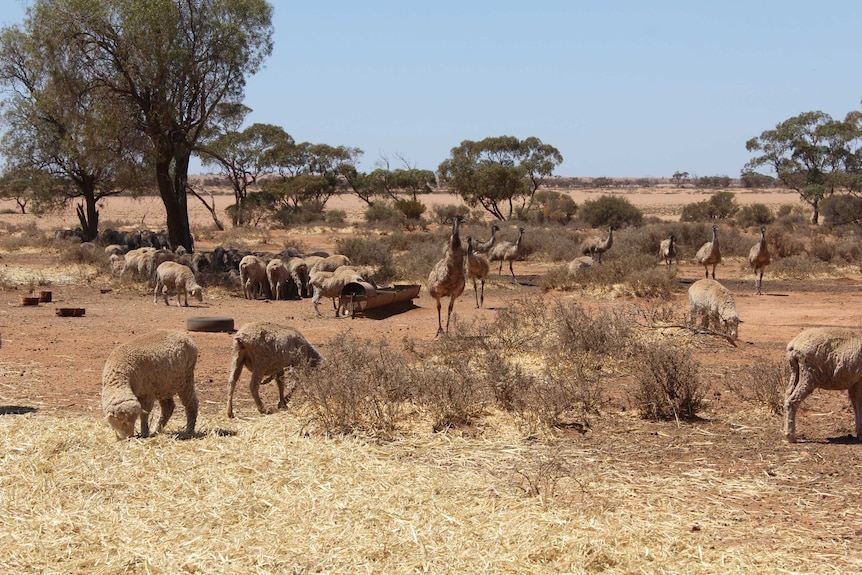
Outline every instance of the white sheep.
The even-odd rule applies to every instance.
[[[691,323],[695,323],[699,317],[703,329],[710,329],[711,324],[715,330],[726,335],[731,342],[735,341],[738,336],[738,325],[740,321],[733,297],[729,290],[717,281],[712,279],[702,279],[693,283],[688,291]]]
[[[274,258],[267,263],[266,268],[266,272],[272,296],[277,300],[286,299],[286,282],[290,276],[290,272],[287,266],[283,260],[279,258]]]
[[[156,271],[156,283],[154,291],[154,303],[158,302],[158,294],[161,290],[166,305],[169,305],[168,290],[176,289],[177,299],[177,306],[180,307],[180,299],[184,298],[183,306],[188,308],[188,295],[192,296],[199,302],[203,301],[202,288],[196,281],[194,273],[190,267],[173,261],[165,261],[159,265]]]
[[[253,255],[246,255],[241,259],[239,267],[241,281],[243,289],[243,294],[246,299],[255,299],[258,293],[263,293],[266,298],[269,290],[269,284],[266,271],[267,262],[260,257]]]
[[[787,344],[787,359],[790,365],[791,374],[785,397],[784,435],[787,441],[796,442],[795,418],[799,405],[817,388],[836,390],[847,390],[854,411],[855,423],[855,433],[858,440],[862,440],[862,335],[853,330],[840,328],[815,328],[804,331],[795,337]]]
[[[307,341],[300,332],[292,328],[268,322],[254,322],[243,325],[234,336],[233,350],[230,368],[227,416],[233,418],[233,397],[236,384],[244,367],[251,371],[250,391],[259,413],[267,413],[260,396],[259,388],[265,378],[276,380],[279,393],[279,408],[286,408],[289,395],[285,397],[284,373],[287,367],[294,367],[307,363],[312,366],[317,366],[323,359],[315,347]]]
[[[350,267],[346,266],[334,272],[319,271],[311,273],[309,283],[313,290],[312,302],[315,311],[318,317],[322,317],[318,307],[320,298],[325,296],[333,299],[333,303],[337,317],[342,316],[342,309],[338,302],[342,294],[343,289],[348,283],[355,282],[363,282],[367,281],[362,275]]]
[[[331,272],[342,266],[350,266],[351,262],[348,257],[340,254],[337,254],[322,258],[316,261],[310,269],[310,273],[317,271]]]
[[[142,438],[149,435],[149,416],[155,401],[159,401],[161,413],[155,432],[161,432],[175,409],[174,395],[178,395],[186,411],[186,434],[193,435],[198,412],[198,402],[194,382],[194,371],[198,355],[198,349],[193,340],[183,332],[175,330],[155,330],[118,346],[109,355],[104,366],[102,376],[101,404],[108,422],[121,440],[134,436],[136,418],[140,418]]]

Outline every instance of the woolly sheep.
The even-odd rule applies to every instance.
[[[730,291],[717,281],[712,279],[702,279],[693,283],[688,292],[690,311],[690,322],[695,323],[700,317],[702,328],[709,329],[711,323],[715,330],[725,334],[732,342],[738,338],[738,325],[740,321],[736,308],[734,299]]]
[[[165,261],[159,265],[156,271],[156,283],[154,291],[154,303],[157,303],[159,290],[163,295],[165,304],[169,306],[168,290],[176,289],[177,299],[177,306],[180,307],[180,299],[184,298],[183,306],[188,308],[188,295],[192,296],[199,302],[203,302],[202,288],[197,282],[194,274],[190,267],[171,261]]]
[[[331,272],[342,266],[347,266],[351,265],[350,259],[346,256],[338,254],[335,254],[316,261],[310,269],[310,273],[317,271]]]
[[[319,365],[323,358],[314,346],[308,342],[300,332],[290,327],[267,322],[254,322],[243,325],[234,336],[234,340],[229,379],[229,392],[227,413],[228,417],[233,418],[233,397],[236,384],[244,367],[251,371],[250,391],[259,413],[267,413],[258,390],[265,377],[276,380],[279,393],[278,408],[286,408],[289,397],[285,398],[284,381],[285,368],[298,366],[306,362],[313,367]]]
[[[258,293],[263,293],[265,297],[268,297],[269,285],[267,278],[266,267],[267,264],[261,257],[253,255],[247,255],[242,258],[239,265],[240,277],[243,288],[243,294],[246,299],[255,299]]]
[[[332,298],[336,316],[340,316],[342,311],[338,302],[344,288],[348,283],[357,282],[363,282],[367,281],[364,276],[359,273],[352,268],[346,266],[334,272],[317,271],[311,273],[309,283],[313,290],[312,303],[315,311],[318,317],[323,317],[318,308],[320,298],[325,296]]]
[[[186,434],[193,435],[198,412],[198,402],[194,382],[194,371],[198,355],[198,348],[188,335],[180,331],[162,329],[145,334],[118,346],[110,353],[103,368],[102,379],[101,402],[107,420],[120,440],[134,436],[136,418],[140,418],[142,438],[149,435],[149,416],[155,401],[159,401],[161,413],[155,432],[161,432],[175,409],[174,395],[178,396],[186,411]]]
[[[799,405],[817,388],[832,390],[847,390],[854,411],[855,423],[855,433],[858,440],[862,440],[862,335],[850,329],[834,328],[816,328],[803,331],[787,344],[787,359],[790,365],[791,374],[785,397],[784,435],[788,442],[796,442],[795,418]]]

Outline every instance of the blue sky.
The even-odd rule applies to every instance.
[[[862,21],[862,3],[857,0],[763,0],[708,2],[693,0],[522,1],[442,0],[427,2],[338,0],[326,2],[274,2],[275,50],[262,71],[247,81],[246,104],[254,110],[247,121],[280,125],[297,140],[358,147],[364,150],[360,168],[371,171],[383,156],[396,168],[401,156],[413,167],[434,170],[461,141],[496,136],[536,137],[560,150],[565,160],[556,174],[587,177],[668,177],[678,170],[699,176],[737,175],[750,156],[744,142],[788,118],[806,111],[821,110],[837,118],[862,107],[862,42],[857,38]],[[24,14],[20,0],[4,14],[3,25],[20,22]]]

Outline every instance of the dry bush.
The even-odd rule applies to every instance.
[[[566,305],[559,301],[554,305],[555,327],[558,344],[557,352],[586,353],[615,357],[622,357],[631,345],[631,323],[627,318],[612,310],[604,310],[591,314],[579,305]]]
[[[805,244],[797,230],[792,227],[782,226],[774,226],[770,228],[768,238],[768,244],[770,252],[774,258],[779,259],[802,255],[805,250]],[[773,262],[773,265],[778,262]]]
[[[702,405],[705,393],[699,378],[699,364],[687,350],[667,343],[658,342],[641,346],[634,357],[635,365],[634,371],[639,385],[632,395],[632,401],[644,418],[656,420],[694,420]]]
[[[234,226],[222,233],[219,238],[219,245],[226,246],[233,246],[241,250],[251,250],[262,244],[269,244],[270,230],[264,227],[256,227]]]
[[[367,266],[373,269],[372,279],[379,285],[385,285],[392,282],[397,276],[391,252],[380,239],[353,236],[338,239],[336,243],[338,252],[348,257],[353,265]]]
[[[71,240],[54,240],[43,232],[39,230],[34,221],[24,225],[7,224],[0,232],[0,249],[7,251],[15,251],[26,248],[44,248],[52,246],[62,246],[73,243]],[[77,237],[74,241],[79,243]]]
[[[558,262],[569,261],[580,255],[579,250],[580,240],[569,228],[561,226],[552,226],[547,228],[536,227],[531,228],[526,232],[522,241],[522,252],[524,256],[531,255],[533,259],[546,262]]]
[[[760,358],[748,365],[743,372],[744,376],[737,379],[728,379],[729,389],[744,401],[753,402],[764,407],[774,414],[778,415],[783,414],[785,390],[790,376],[790,369],[786,361],[775,361],[768,358]]]
[[[815,276],[827,274],[831,273],[832,269],[830,265],[822,261],[815,260],[805,255],[794,255],[794,256],[779,258],[774,260],[770,265],[770,271],[773,276],[777,277],[797,279],[805,279]]]
[[[327,366],[320,368],[298,370],[298,400],[310,410],[313,420],[321,431],[327,434],[363,434],[376,437],[387,436],[395,430],[405,417],[405,405],[412,399],[414,386],[411,373],[400,354],[389,347],[384,339],[374,343],[353,339],[348,332],[327,343]]]

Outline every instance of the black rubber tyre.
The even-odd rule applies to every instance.
[[[191,317],[187,319],[187,328],[189,331],[210,332],[230,332],[234,331],[234,322],[233,318],[227,317],[204,317]]]

